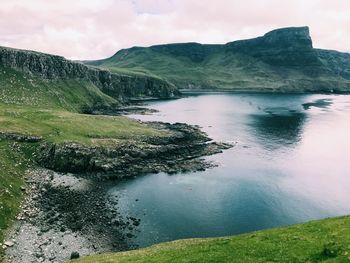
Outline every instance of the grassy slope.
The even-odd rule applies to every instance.
[[[150,74],[155,75],[181,86],[190,83],[194,83],[205,86],[211,85],[218,80],[229,85],[232,82],[236,82],[247,79],[252,79],[252,76],[247,76],[248,72],[242,72],[242,67],[236,63],[237,59],[229,57],[223,58],[223,54],[214,54],[201,63],[194,62],[185,57],[176,57],[164,54],[148,49],[141,49],[130,52],[122,51],[113,57],[102,62],[100,66],[105,67],[117,72],[122,71],[131,73],[134,72],[140,74]]]
[[[65,141],[73,141],[86,144],[96,143],[100,140],[131,139],[136,140],[145,136],[163,136],[164,133],[147,127],[138,122],[125,117],[98,116],[79,114],[80,110],[84,107],[98,103],[102,105],[118,105],[116,100],[104,94],[95,86],[88,82],[78,80],[56,81],[51,80],[49,81],[14,70],[5,68],[0,68],[0,132],[11,132],[45,137],[44,139],[52,142],[61,143]]]
[[[107,254],[88,257],[73,261],[84,263],[143,262],[243,262],[241,263],[251,262],[350,262],[350,217],[343,217],[311,222],[293,226],[262,231],[236,236],[220,238],[197,239],[181,240],[157,245],[144,249],[113,254]]]
[[[1,244],[4,237],[4,232],[9,225],[19,209],[19,206],[22,195],[21,187],[23,184],[23,176],[24,172],[30,163],[30,155],[32,151],[33,144],[18,144],[14,147],[13,142],[0,140],[0,242]],[[0,247],[0,260],[3,253],[2,245]]]
[[[0,102],[12,105],[21,105],[38,107],[43,108],[58,108],[73,111],[80,111],[82,107],[97,104],[106,105],[119,104],[116,100],[104,94],[95,86],[92,83],[79,80],[44,80],[39,77],[20,72],[9,68],[4,68],[0,66]]]
[[[138,140],[144,137],[159,136],[164,136],[166,133],[150,128],[134,120],[120,116],[103,116],[87,115],[71,112],[53,109],[39,109],[27,106],[12,106],[0,104],[0,132],[8,132],[25,134],[30,135],[42,136],[45,140],[57,143],[62,143],[66,141],[72,141],[84,144],[96,144],[108,141],[123,140]]]
[[[119,52],[114,56],[108,59],[92,62],[88,62],[97,66],[104,67],[116,72],[122,72],[125,74],[147,74],[160,77],[169,81],[177,85],[181,88],[188,88],[190,84],[195,87],[209,88],[232,89],[243,88],[247,89],[252,88],[258,88],[263,90],[272,89],[288,85],[288,81],[308,80],[335,81],[340,81],[340,79],[327,75],[312,78],[296,70],[290,69],[273,67],[249,56],[239,54],[225,53],[221,51],[211,54],[202,61],[195,62],[185,57],[174,56],[158,52],[148,48],[143,48],[134,50],[124,50]]]

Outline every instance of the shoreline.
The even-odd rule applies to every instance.
[[[26,178],[29,189],[24,200],[21,213],[17,216],[17,220],[9,235],[9,240],[13,241],[13,246],[7,249],[6,254],[8,262],[60,262],[70,259],[72,253],[76,252],[80,255],[88,255],[103,252],[128,250],[133,248],[127,238],[132,236],[134,231],[134,222],[138,222],[137,219],[131,219],[126,216],[119,215],[116,211],[107,208],[116,205],[118,200],[108,199],[106,192],[111,182],[98,182],[80,177],[76,175],[57,173],[50,170],[40,168],[28,171]]]
[[[296,92],[286,91],[271,91],[258,89],[254,90],[254,89],[250,90],[242,89],[219,89],[221,88],[215,89],[180,89],[179,90],[183,96],[189,95],[194,94],[192,95],[201,94],[243,94],[241,95],[247,94],[252,95],[256,94],[271,95],[349,95],[350,91],[346,92],[337,92],[317,91],[319,92],[311,91]]]
[[[89,147],[74,143],[56,144],[42,143],[35,154],[38,167],[27,171],[26,180],[25,198],[21,206],[21,211],[6,240],[10,240],[12,246],[7,248],[6,257],[9,262],[58,262],[69,259],[76,252],[81,256],[105,252],[125,251],[136,248],[131,241],[141,220],[127,215],[120,215],[116,209],[119,200],[108,197],[107,190],[113,185],[124,179],[154,173],[165,172],[169,174],[180,172],[188,172],[201,171],[217,165],[207,161],[203,157],[221,152],[234,146],[229,144],[213,142],[199,127],[179,123],[173,124],[158,122],[147,122],[148,126],[169,132],[171,136],[164,138],[145,138],[142,144],[129,141],[125,144],[115,145],[108,147]],[[17,139],[12,134],[11,139]]]

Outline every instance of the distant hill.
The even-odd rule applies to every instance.
[[[350,92],[350,54],[326,50],[314,49],[308,27],[289,27],[275,30],[257,38],[232,42],[221,45],[213,45],[193,43],[187,43],[159,45],[148,47],[136,47],[121,50],[111,57],[106,59],[94,61],[86,61],[87,64],[109,69],[112,71],[130,75],[141,74],[157,77],[170,82],[181,89],[218,89],[242,91],[289,92]]]

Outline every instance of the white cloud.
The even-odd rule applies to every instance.
[[[350,51],[348,44],[350,39],[350,17],[347,12],[350,8],[350,2],[346,0],[296,0],[292,1],[266,0],[247,0],[243,1],[233,0],[132,0],[59,0],[54,1],[42,0],[0,0],[0,45],[29,49],[56,54],[75,59],[94,59],[103,58],[111,55],[121,48],[127,48],[133,46],[146,46],[154,44],[177,42],[184,42],[223,43],[244,38],[256,37],[272,29],[288,26],[296,26],[309,25],[315,46],[325,48]]]

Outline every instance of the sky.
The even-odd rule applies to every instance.
[[[225,43],[236,40],[256,37],[276,28],[295,26],[309,26],[315,47],[350,52],[350,0],[344,0],[0,0],[0,46],[4,46],[39,51],[63,56],[70,59],[99,59],[109,57],[121,49],[136,46],[149,46],[155,44],[182,42],[217,43]]]

